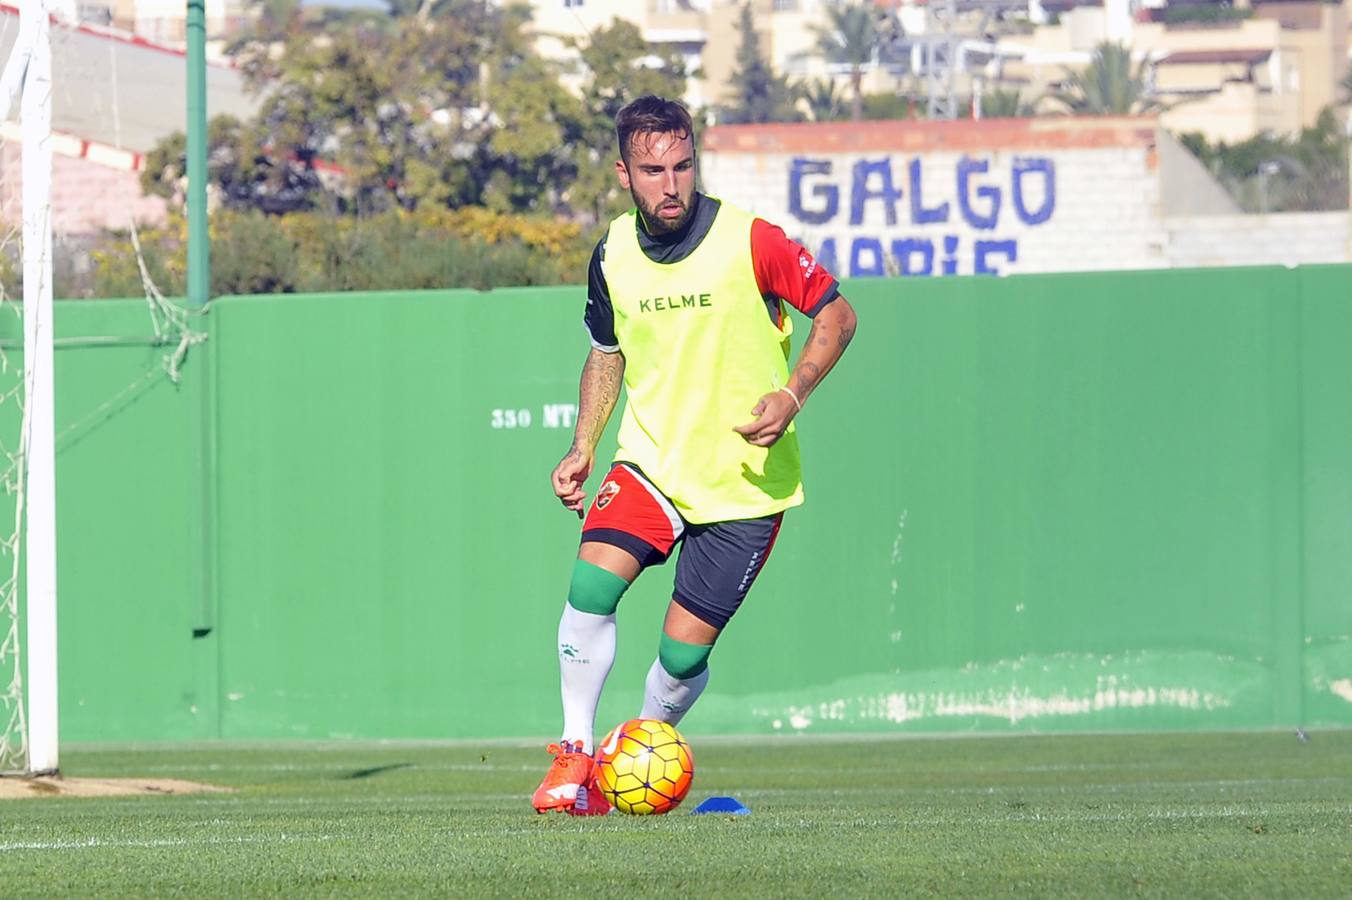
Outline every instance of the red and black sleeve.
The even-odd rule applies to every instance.
[[[763,297],[782,299],[809,317],[813,317],[825,306],[839,295],[838,281],[816,262],[814,257],[798,243],[788,238],[781,228],[757,217],[751,227],[751,248],[757,283]]]

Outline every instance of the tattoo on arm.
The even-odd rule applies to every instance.
[[[791,380],[795,382],[794,386],[800,397],[804,397],[812,391],[820,377],[821,369],[816,363],[806,360],[800,360],[794,372]]]
[[[593,451],[612,413],[620,393],[624,369],[624,357],[620,352],[610,353],[592,350],[586,361],[581,375],[579,393],[579,408],[574,439],[570,455]]]
[[[842,308],[836,309],[829,306],[822,314],[815,318],[790,379],[790,387],[801,402],[809,395],[837,362],[854,336],[856,328],[856,319],[852,308],[845,304]]]

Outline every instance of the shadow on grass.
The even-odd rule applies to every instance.
[[[377,775],[386,773],[390,771],[412,767],[412,763],[398,763],[356,770],[339,777],[345,780],[363,779]]]

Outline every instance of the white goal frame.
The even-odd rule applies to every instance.
[[[23,537],[13,552],[24,551],[26,567],[23,656],[17,661],[22,673],[26,661],[26,695],[18,701],[26,705],[25,774],[52,774],[59,769],[59,733],[58,724],[53,331],[53,283],[51,209],[52,154],[51,135],[52,76],[50,34],[51,0],[21,0],[19,34],[0,79],[0,101],[5,119],[19,93],[22,134],[22,253],[23,257],[24,387],[16,504],[23,523]]]

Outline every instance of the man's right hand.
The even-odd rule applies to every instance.
[[[554,469],[552,475],[552,484],[555,493],[565,508],[575,512],[579,518],[583,518],[587,497],[583,486],[592,469],[593,461],[591,454],[585,454],[574,446]]]

